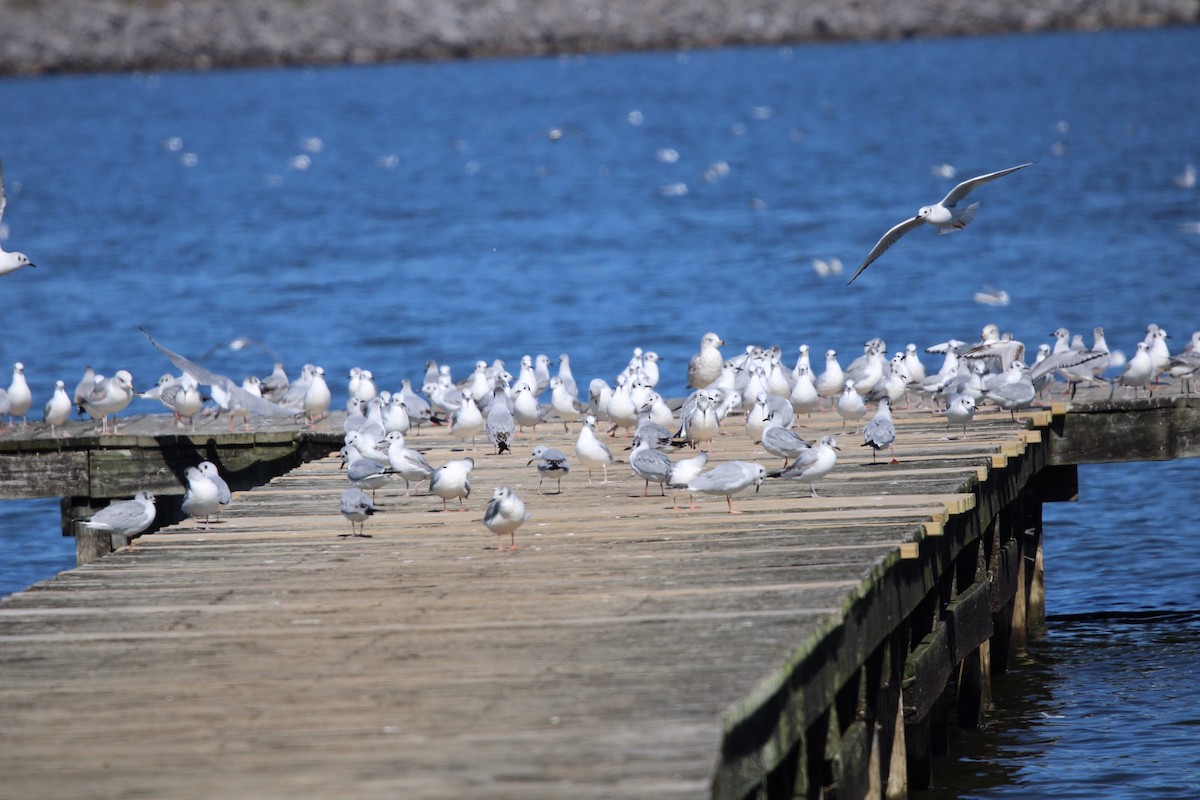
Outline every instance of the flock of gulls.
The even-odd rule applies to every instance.
[[[834,349],[813,365],[807,345],[801,345],[794,367],[785,366],[781,347],[750,346],[729,359],[719,349],[727,344],[715,333],[705,334],[688,366],[687,384],[692,393],[672,405],[656,391],[660,378],[657,354],[638,348],[613,384],[596,377],[581,395],[566,354],[559,356],[557,374],[551,376],[548,356],[522,357],[516,377],[500,361],[479,361],[466,380],[453,381],[449,366],[429,361],[419,393],[406,378],[397,392],[379,391],[369,369],[353,368],[349,374],[345,441],[341,454],[350,486],[341,497],[340,512],[351,524],[351,536],[365,536],[365,521],[376,512],[375,490],[403,479],[407,496],[414,486],[428,482],[428,494],[465,511],[475,459],[469,456],[434,466],[406,443],[406,434],[425,425],[442,425],[474,452],[478,439],[485,438],[496,456],[511,451],[517,431],[545,423],[579,426],[574,456],[592,484],[597,471],[606,484],[615,458],[606,440],[620,433],[633,439],[627,467],[644,482],[643,497],[655,483],[663,497],[669,489],[724,497],[733,514],[733,496],[772,477],[800,481],[817,498],[816,483],[835,469],[840,448],[833,434],[808,442],[792,429],[799,416],[828,406],[842,418],[842,438],[850,422],[872,453],[893,449],[897,433],[890,412],[897,402],[925,404],[964,433],[981,403],[1011,412],[1031,407],[1059,376],[1071,387],[1101,382],[1146,391],[1163,375],[1190,380],[1200,368],[1200,330],[1174,357],[1168,350],[1165,331],[1152,324],[1131,358],[1109,349],[1102,328],[1094,328],[1092,346],[1060,327],[1027,363],[1025,344],[987,324],[977,342],[951,340],[925,349],[943,358],[937,371],[927,371],[914,343],[890,356],[883,339],[867,340],[863,354],[843,368]],[[164,347],[143,330],[146,337],[180,372],[163,375],[153,388],[135,396],[156,399],[194,431],[196,415],[215,413],[250,430],[249,416],[300,417],[311,427],[328,415],[333,398],[322,367],[307,363],[293,381],[278,362],[271,375],[236,382]],[[101,422],[100,434],[117,430],[117,416],[135,397],[133,377],[126,369],[105,377],[88,368],[70,396],[60,379],[42,414],[55,437],[76,409]],[[1023,164],[964,180],[939,201],[885,232],[852,276],[850,283],[906,233],[928,223],[943,234],[962,230],[973,220],[980,204],[960,205],[975,188],[1030,166]],[[208,523],[232,498],[214,463],[205,462],[187,469],[183,513]],[[149,528],[155,520],[154,496],[143,490],[132,499],[112,504],[80,524],[132,539]],[[712,443],[732,413],[743,416],[746,435],[784,463],[774,470],[749,461],[727,461],[708,467]],[[510,486],[496,486],[482,523],[515,550],[515,533],[531,514]],[[551,479],[559,493],[573,457],[555,448],[538,444],[526,462],[538,472],[538,494]],[[7,390],[0,389],[0,415],[25,423],[34,401],[19,361]],[[0,251],[0,275],[34,264],[24,254]],[[0,216],[6,200],[0,170]],[[691,457],[671,458],[675,450],[686,450]],[[875,412],[859,429],[872,404]]]
[[[730,358],[720,350],[728,345],[715,333],[704,334],[686,372],[690,395],[672,402],[661,396],[658,354],[638,348],[612,383],[600,377],[578,386],[567,354],[559,355],[555,375],[548,355],[522,356],[515,377],[500,359],[477,362],[467,379],[454,380],[449,365],[428,361],[419,392],[407,378],[396,391],[379,390],[369,369],[349,370],[342,456],[349,486],[341,497],[340,512],[351,524],[350,536],[365,536],[365,522],[376,512],[375,491],[402,479],[407,497],[423,482],[446,510],[465,510],[477,457],[464,456],[434,466],[406,440],[423,426],[442,425],[466,452],[488,449],[495,458],[511,452],[519,431],[545,424],[577,430],[573,454],[539,443],[525,462],[538,474],[537,493],[562,491],[562,481],[575,467],[587,470],[588,484],[608,484],[616,437],[631,439],[627,464],[648,497],[653,483],[662,495],[688,493],[690,510],[696,493],[722,497],[734,514],[733,496],[775,478],[799,481],[817,498],[817,483],[836,467],[840,448],[836,437],[856,436],[875,455],[887,450],[896,464],[892,408],[917,404],[945,417],[948,437],[966,431],[979,405],[1013,413],[1045,400],[1058,377],[1072,395],[1079,385],[1111,384],[1110,394],[1150,391],[1162,376],[1190,380],[1200,368],[1200,330],[1193,334],[1184,351],[1171,355],[1165,330],[1151,324],[1132,358],[1108,347],[1102,328],[1095,328],[1091,345],[1060,327],[1026,365],[1024,344],[989,323],[976,341],[950,340],[924,349],[942,358],[937,370],[927,368],[915,343],[891,354],[882,338],[867,340],[860,355],[843,367],[834,349],[813,364],[808,345],[800,345],[794,365],[785,364],[782,347],[750,345]],[[249,416],[286,416],[319,426],[330,410],[332,394],[321,367],[309,364],[291,381],[279,362],[270,376],[236,382],[172,351],[144,332],[148,341],[179,369],[139,396],[157,398],[181,424],[193,426],[196,415],[215,413],[249,426]],[[70,397],[59,380],[42,416],[54,435],[76,408],[101,422],[100,434],[117,428],[116,415],[135,397],[132,375],[121,369],[108,379],[88,370]],[[187,469],[182,512],[207,524],[233,497],[214,464],[205,462]],[[130,500],[114,503],[81,524],[132,539],[155,522],[154,496],[144,490]],[[516,531],[531,515],[511,486],[496,486],[482,522],[513,550]],[[782,462],[768,466],[748,461],[709,463],[715,438],[730,431],[736,417],[752,441]],[[12,426],[25,421],[33,401],[21,363],[16,363],[8,390],[0,389],[0,411]],[[842,418],[842,431],[809,441],[795,431],[802,415],[829,408]]]

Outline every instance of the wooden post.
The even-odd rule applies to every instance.
[[[103,506],[92,506],[92,501],[85,497],[64,497],[61,501],[62,527],[64,534],[74,536],[76,543],[76,565],[81,566],[111,553],[113,549],[110,533],[105,532],[92,531],[76,523],[76,520],[88,518]]]

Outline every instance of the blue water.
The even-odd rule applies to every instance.
[[[716,330],[737,350],[751,342],[854,354],[874,334],[896,346],[972,338],[989,321],[1033,345],[1060,324],[1081,332],[1103,324],[1111,344],[1131,351],[1149,321],[1165,327],[1180,344],[1197,325],[1200,193],[1174,186],[1173,177],[1200,157],[1194,78],[1200,74],[1200,30],[1175,29],[335,68],[0,79],[0,145],[9,197],[6,249],[25,250],[40,267],[0,277],[0,363],[22,360],[40,406],[58,378],[73,386],[87,363],[106,373],[127,367],[142,388],[169,369],[137,328],[229,375],[266,374],[276,351],[294,372],[305,360],[324,365],[341,403],[349,367],[369,366],[384,388],[419,375],[430,357],[465,375],[474,360],[569,352],[577,378],[613,377],[636,345],[661,354],[666,394],[683,393],[685,363],[705,330]],[[1200,562],[1195,545],[1195,464],[1142,464],[1083,471],[1083,491],[1108,505],[1057,509],[1047,532],[1049,612],[1195,609]],[[1174,687],[1197,683],[1197,634],[1186,616],[1164,624],[1054,622],[1028,668],[1043,670],[1047,695],[1101,713],[1112,677],[1142,673],[1156,652]],[[1030,719],[1030,738],[988,758],[1016,780],[970,796],[1037,796],[1088,771],[1094,781],[1183,706],[1185,720],[1199,718],[1188,696],[1122,684],[1150,714],[1140,725],[1117,716],[1094,738],[1081,736],[1072,713]],[[1036,165],[981,189],[979,220],[959,236],[912,233],[848,288],[843,275],[821,280],[810,261],[839,257],[851,271],[883,231],[954,185],[929,169],[948,161],[965,177],[1028,161]],[[58,534],[57,502],[0,503],[1,595],[71,566],[74,548]],[[1135,751],[1141,768],[1121,777],[1135,796],[1190,796],[1138,780],[1159,772],[1183,779],[1182,750]],[[1010,292],[1010,306],[982,307],[971,296],[988,284]],[[264,343],[236,351],[221,346],[237,336]],[[130,413],[161,410],[140,400]]]

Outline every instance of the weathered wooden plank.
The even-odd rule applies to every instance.
[[[79,451],[45,452],[22,454],[0,453],[0,500],[29,497],[86,496],[89,491],[89,481],[87,453]]]

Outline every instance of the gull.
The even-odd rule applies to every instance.
[[[168,349],[153,339],[145,329],[141,328],[142,332],[154,347],[164,354],[176,367],[200,384],[209,386],[212,398],[222,410],[228,411],[234,407],[263,416],[295,416],[295,411],[284,406],[254,395],[240,386],[228,377],[212,371]]]
[[[920,358],[918,349],[914,343],[908,343],[905,349],[905,362],[906,370],[911,382],[918,382],[922,380],[926,377],[926,370]]]
[[[402,477],[406,484],[406,497],[409,493],[410,483],[419,483],[430,478],[433,472],[433,468],[421,453],[406,446],[403,435],[397,431],[388,433],[384,440],[388,442],[387,451],[388,462],[392,471]]]
[[[810,482],[811,497],[820,497],[815,490],[815,481],[831,472],[837,461],[837,450],[840,450],[834,436],[822,436],[816,445],[805,450],[787,467],[777,473],[771,473],[773,477],[780,477],[801,480]]]
[[[686,485],[689,491],[696,491],[708,494],[717,494],[726,496],[729,513],[734,514],[742,513],[732,508],[732,495],[743,490],[751,485],[755,486],[757,492],[766,476],[766,470],[761,464],[743,461],[733,461],[721,464],[707,473],[701,475]]]
[[[549,370],[550,358],[544,354],[538,354],[535,359],[533,369],[536,385],[536,392],[539,396],[546,391],[549,386],[550,375]]]
[[[695,450],[701,444],[710,444],[720,429],[720,423],[710,392],[698,389],[681,410],[681,427],[678,434]]]
[[[653,351],[646,351],[643,356],[641,372],[642,377],[645,383],[652,388],[658,385],[660,377],[660,372],[658,364],[659,357],[657,353]]]
[[[555,376],[550,379],[551,397],[551,408],[556,416],[564,422],[564,432],[569,432],[569,422],[580,419],[586,411],[585,407],[569,389],[560,376]]]
[[[847,421],[852,420],[856,421],[856,433],[857,431],[857,421],[866,415],[866,406],[862,396],[856,391],[854,380],[846,380],[843,391],[836,403],[835,409],[837,413],[843,420],[843,428],[841,432],[845,433],[845,426]]]
[[[893,405],[906,396],[908,384],[908,377],[904,353],[898,351],[892,358],[887,374],[865,399],[870,402],[877,402],[886,396]]]
[[[947,430],[954,424],[962,424],[965,436],[967,425],[973,417],[975,412],[975,401],[967,394],[957,394],[950,397],[945,414],[947,418]]]
[[[243,431],[250,431],[248,417],[251,411],[244,403],[238,402],[244,395],[239,395],[235,397],[230,397],[226,411],[229,425],[229,431],[233,433],[233,419],[239,415],[243,420]],[[243,381],[240,388],[251,396],[262,399],[261,380],[255,376],[247,376]],[[218,402],[218,414],[222,412],[221,406]]]
[[[27,414],[32,404],[32,394],[24,374],[24,366],[22,362],[14,363],[12,381],[7,391],[9,406],[8,413],[10,424],[13,424],[13,419],[17,416],[22,416],[23,425],[27,425]]]
[[[218,511],[220,507],[219,487],[211,480],[197,467],[188,467],[185,472],[187,488],[182,501],[181,508],[185,515],[194,518],[204,517],[204,526],[208,528],[210,516]]]
[[[108,415],[114,415],[113,432],[117,432],[116,414],[130,403],[134,394],[131,374],[126,369],[117,371],[111,379],[96,376],[92,389],[83,399],[81,405],[92,419],[102,419],[102,433],[108,432]]]
[[[810,447],[809,443],[788,428],[771,418],[762,433],[761,442],[765,450],[771,454],[784,459],[784,466],[806,449]]]
[[[535,394],[531,386],[523,382],[519,382],[514,389],[512,403],[512,416],[523,432],[526,427],[531,428],[536,431],[537,424],[541,422],[541,410]]]
[[[940,234],[952,233],[966,227],[975,218],[979,205],[978,201],[960,209],[957,205],[978,186],[1009,174],[1032,164],[1031,162],[972,178],[958,184],[938,203],[921,207],[915,216],[894,226],[875,245],[848,283],[852,283],[864,270],[906,233],[926,223],[935,226]]]
[[[895,440],[896,432],[891,413],[891,401],[889,397],[880,398],[876,414],[865,427],[863,433],[864,439],[863,446],[868,446],[872,448],[872,464],[876,463],[876,452],[885,448],[891,449]],[[894,456],[894,449],[892,463],[898,463]]]
[[[638,422],[638,406],[632,398],[632,387],[626,375],[618,375],[616,379],[617,385],[614,389],[605,410],[607,417],[612,424],[609,432],[610,436],[615,436],[618,428],[625,428],[627,436],[630,430],[635,430]]]
[[[578,397],[578,386],[571,369],[569,355],[563,352],[558,359],[559,366],[557,376],[565,389],[571,397]]]
[[[837,359],[837,354],[834,349],[826,350],[824,371],[818,375],[814,384],[820,398],[830,398],[832,406],[834,398],[843,392],[845,380],[844,372]]]
[[[486,430],[485,420],[474,400],[468,395],[463,395],[458,409],[451,414],[451,434],[464,442],[469,438],[471,442],[471,449],[475,450],[475,437]]]
[[[563,474],[569,474],[570,466],[566,455],[560,450],[543,445],[537,445],[533,450],[527,466],[536,463],[536,468],[539,474],[538,494],[542,494],[542,484],[546,475],[551,475],[557,478],[558,484],[558,491],[561,495],[561,478]]]
[[[771,412],[767,403],[768,396],[766,392],[759,392],[751,409],[746,413],[744,426],[747,434],[755,444],[761,442],[763,433],[771,416]]]
[[[1134,398],[1137,398],[1138,387],[1147,387],[1148,393],[1152,393],[1150,386],[1155,374],[1154,364],[1150,351],[1150,345],[1145,341],[1140,341],[1137,346],[1137,351],[1125,365],[1122,373],[1113,384],[1113,389],[1109,392],[1111,397],[1117,383],[1126,386],[1134,386]]]
[[[1005,381],[984,390],[984,397],[1002,409],[1010,411],[1010,418],[1015,422],[1015,410],[1025,409],[1031,406],[1036,396],[1037,391],[1030,376],[1030,370],[1020,361],[1015,361],[1008,367]]]
[[[56,381],[54,394],[44,407],[43,421],[51,425],[52,436],[56,436],[56,428],[65,424],[69,418],[73,407],[71,399],[65,392],[65,385],[62,380]]]
[[[312,372],[311,381],[304,396],[303,405],[305,418],[310,428],[327,415],[331,402],[332,396],[324,377],[324,369],[317,365]]]
[[[218,502],[221,509],[228,506],[232,499],[232,494],[230,488],[227,483],[220,475],[217,467],[212,461],[203,461],[196,467],[217,487],[218,493]],[[220,509],[216,513],[219,522]]]
[[[1156,382],[1159,375],[1166,370],[1171,357],[1166,341],[1169,336],[1166,331],[1153,324],[1148,326],[1145,339],[1153,366],[1153,378]]]
[[[795,413],[806,413],[811,419],[811,412],[818,409],[820,404],[820,398],[813,380],[813,376],[810,367],[806,363],[799,365],[794,373],[795,381],[789,396],[789,401]]]
[[[357,431],[350,431],[345,434],[344,441],[345,445],[355,450],[360,455],[382,466],[389,466],[389,459],[387,453],[386,439],[381,441]]]
[[[122,536],[132,549],[132,539],[146,530],[154,521],[156,516],[155,499],[154,495],[148,491],[143,490],[136,493],[133,499],[113,503],[98,512],[88,519],[80,522],[81,526],[90,530],[104,531]]]
[[[643,497],[648,496],[648,488],[649,482],[653,481],[659,484],[662,496],[666,496],[664,486],[668,479],[672,463],[666,455],[652,447],[650,443],[635,436],[633,440],[633,449],[629,461],[631,469],[645,481]]]
[[[194,416],[202,410],[203,400],[196,382],[188,376],[183,380],[177,381],[163,387],[158,398],[162,404],[172,411],[180,426],[184,418],[188,419],[192,431],[195,431]]]
[[[515,435],[515,424],[514,417],[508,406],[504,393],[503,381],[498,378],[496,387],[493,391],[493,399],[490,405],[490,410],[485,422],[485,430],[488,440],[495,446],[497,454],[501,454],[507,451],[511,451],[511,443]]]
[[[1000,306],[1007,306],[1010,302],[1010,296],[1008,292],[988,285],[983,290],[975,292],[973,296],[973,301],[981,305]]]
[[[371,491],[373,501],[377,489],[385,485],[390,479],[392,472],[386,465],[382,465],[376,460],[366,457],[353,444],[348,444],[341,448],[340,454],[347,472],[347,479],[353,485],[362,489]]]
[[[654,449],[669,450],[673,445],[673,438],[669,429],[651,419],[649,406],[639,415],[637,426],[635,430],[635,435],[649,442]]]
[[[263,398],[273,402],[281,400],[290,385],[282,362],[276,361],[271,374],[261,380],[260,391]]]
[[[689,388],[700,389],[705,388],[719,377],[724,361],[718,348],[726,344],[716,333],[708,332],[701,339],[699,352],[691,357],[687,372]]]
[[[709,458],[708,453],[701,451],[697,455],[687,459],[683,459],[672,463],[668,473],[666,485],[672,489],[688,488],[688,484],[700,475]],[[694,509],[694,494],[689,493],[689,510]],[[673,503],[672,510],[678,510],[677,495],[673,493]]]
[[[401,379],[401,388],[400,395],[403,401],[411,423],[416,426],[419,432],[420,426],[423,422],[432,420],[432,408],[428,401],[413,390],[410,379]]]
[[[351,523],[351,534],[339,534],[339,536],[345,536],[369,538],[369,535],[365,534],[365,522],[368,517],[376,513],[376,509],[370,497],[361,489],[357,487],[350,487],[344,491],[341,498],[340,505],[341,514]]]
[[[493,491],[493,496],[486,509],[483,521],[485,526],[500,537],[506,534],[510,535],[510,550],[516,550],[515,539],[515,531],[526,521],[531,518],[523,502],[509,486],[498,486]],[[501,544],[498,549],[503,549]]]
[[[291,381],[281,397],[275,402],[292,410],[293,415],[303,411],[305,397],[312,381],[316,366],[310,363],[305,363],[302,368],[300,374],[295,381]]]
[[[589,383],[588,402],[588,412],[598,420],[607,420],[607,406],[611,398],[613,390],[603,378],[595,378]]]
[[[589,414],[584,419],[576,444],[576,453],[579,460],[588,470],[589,482],[592,486],[592,469],[601,468],[603,472],[603,483],[607,485],[607,466],[613,462],[613,456],[608,446],[596,436],[595,428],[597,423],[595,416]]]
[[[85,369],[83,376],[75,388],[72,397],[74,406],[79,409],[80,413],[84,412],[83,402],[92,391],[95,385],[95,380],[96,376],[94,372],[93,367],[89,365]]]
[[[412,428],[412,422],[405,401],[402,395],[398,393],[391,395],[382,412],[382,416],[385,432],[389,433],[395,431],[405,434]]]
[[[474,459],[470,457],[451,461],[433,470],[430,479],[430,492],[443,499],[443,510],[447,510],[447,500],[453,498],[459,498],[459,511],[465,510],[463,503],[464,498],[469,498],[471,490],[469,476],[474,466]]]
[[[7,252],[0,248],[0,275],[7,274],[23,267],[36,267],[23,252]],[[8,197],[4,189],[2,164],[0,164],[0,221],[2,219]]]

